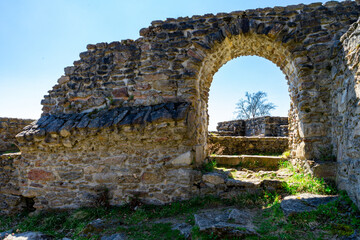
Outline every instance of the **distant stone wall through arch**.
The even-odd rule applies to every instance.
[[[340,41],[341,35],[350,38],[355,34],[344,35],[359,18],[360,7],[356,2],[348,1],[269,8],[180,18],[152,22],[152,26],[140,30],[141,39],[117,42],[90,44],[73,66],[65,68],[65,74],[42,101],[43,116],[17,136],[22,154],[22,161],[15,161],[18,176],[12,186],[19,186],[11,193],[34,199],[36,209],[74,207],[91,204],[102,189],[109,189],[110,204],[117,205],[127,201],[131,197],[137,197],[151,203],[164,203],[206,194],[199,186],[201,175],[197,168],[205,158],[208,119],[207,112],[208,91],[214,74],[225,62],[240,56],[255,55],[266,58],[279,66],[288,80],[291,103],[289,132],[291,137],[292,158],[296,160],[319,159],[323,149],[331,149],[329,154],[336,154],[339,162],[354,160],[345,166],[346,170],[355,164],[357,155],[343,155],[338,146],[349,145],[355,138],[349,137],[349,131],[343,123],[340,127],[336,122],[343,114],[337,106],[339,96],[346,95],[353,103],[357,97],[347,95],[355,73],[349,70],[345,58],[349,53]],[[360,191],[349,186],[353,183],[342,180],[342,188],[352,193],[352,199],[360,199]],[[336,62],[343,64],[346,73],[334,74]],[[339,84],[333,81],[339,75],[352,79],[345,83],[338,80]],[[350,108],[351,103],[347,102],[347,110],[356,115],[356,108]]]

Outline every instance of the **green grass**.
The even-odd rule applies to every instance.
[[[345,192],[340,192],[338,200],[319,206],[317,210],[309,212],[305,212],[291,215],[287,218],[283,213],[280,207],[280,202],[276,200],[260,214],[255,219],[255,223],[258,228],[257,232],[261,235],[261,239],[323,239],[326,237],[337,235],[338,236],[349,236],[354,233],[355,229],[360,229],[360,213],[356,206],[351,201]]]
[[[175,217],[181,216],[188,223],[194,225],[194,213],[201,209],[208,208],[214,208],[224,206],[235,206],[240,208],[244,206],[251,207],[264,206],[269,204],[274,201],[274,195],[266,194],[243,194],[231,199],[221,199],[217,197],[208,196],[204,197],[198,197],[185,201],[174,202],[163,206],[151,205],[139,205],[135,207],[130,204],[118,207],[114,207],[82,208],[74,210],[60,211],[50,211],[37,214],[22,214],[15,216],[0,216],[0,231],[5,231],[13,228],[15,232],[37,231],[52,235],[57,238],[70,237],[76,239],[88,239],[91,237],[83,235],[84,229],[88,223],[96,219],[100,218],[106,221],[116,221],[118,226],[130,226],[127,228],[118,228],[108,229],[109,232],[123,232],[135,239],[156,239],[148,236],[158,236],[159,239],[184,239],[177,231],[173,231],[168,224],[151,224],[152,220],[160,218]],[[98,235],[94,235],[94,240]]]
[[[308,173],[307,174],[303,168],[297,166],[293,166],[290,162],[285,161],[280,164],[280,169],[283,168],[288,169],[294,174],[291,176],[286,178],[286,183],[284,186],[285,191],[289,194],[294,195],[306,192],[316,194],[336,194],[337,192],[336,187],[328,184],[321,178],[317,178]]]
[[[172,217],[179,218],[192,225],[192,239],[221,239],[213,234],[202,233],[195,225],[194,218],[194,213],[204,208],[214,208],[222,206],[231,206],[240,208],[249,207],[259,208],[254,222],[261,237],[250,237],[246,239],[322,239],[328,236],[350,236],[356,229],[360,229],[360,212],[345,193],[341,192],[339,199],[321,207],[314,211],[290,215],[289,217],[284,216],[280,206],[282,196],[276,193],[265,193],[259,194],[243,194],[231,199],[222,199],[215,197],[192,198],[191,200],[176,202],[162,206],[146,205],[140,205],[134,208],[131,204],[118,207],[100,208],[82,208],[75,210],[46,212],[38,214],[11,216],[0,216],[0,231],[5,231],[12,228],[18,232],[33,231],[38,231],[55,236],[58,240],[65,236],[74,239],[99,239],[99,233],[94,232],[87,236],[84,230],[88,223],[98,218],[108,222],[116,222],[116,224],[108,224],[106,229],[101,233],[112,234],[118,232],[123,232],[131,239],[184,239],[180,232],[172,229],[170,223],[154,223],[153,219]]]
[[[167,223],[159,223],[155,224],[136,226],[132,226],[128,228],[124,229],[121,229],[127,234],[128,238],[138,240],[146,239],[150,240],[154,240],[161,239],[166,240],[170,239],[179,240],[185,239],[186,238],[182,235],[181,235],[180,231],[171,229],[171,224]]]
[[[214,171],[214,170],[217,166],[217,164],[216,159],[214,160],[209,160],[200,167],[200,171],[203,173],[210,172]]]

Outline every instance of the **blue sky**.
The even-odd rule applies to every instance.
[[[40,101],[56,83],[58,78],[64,73],[64,67],[72,65],[73,61],[79,59],[79,53],[86,50],[86,45],[90,43],[119,41],[123,39],[139,39],[139,30],[144,27],[148,27],[153,20],[164,20],[169,17],[173,18],[211,13],[226,12],[264,7],[281,6],[303,3],[310,3],[314,1],[296,0],[279,0],[275,1],[263,0],[250,1],[246,0],[197,0],[165,1],[135,0],[131,1],[81,0],[0,0],[0,117],[38,118],[41,113]],[[237,100],[245,95],[245,91],[254,92],[261,90],[268,93],[268,99],[278,105],[278,111],[274,111],[272,115],[286,115],[289,104],[286,82],[284,76],[276,66],[267,60],[256,57],[241,57],[230,62],[223,66],[215,76],[210,92],[209,111],[213,129],[217,121],[231,120]]]

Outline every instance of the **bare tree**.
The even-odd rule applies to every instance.
[[[268,115],[270,115],[270,110],[272,110],[276,108],[276,106],[272,103],[267,103],[267,98],[266,100],[267,95],[265,92],[259,91],[255,93],[251,93],[246,92],[245,97],[245,99],[240,99],[238,103],[236,105],[236,109],[235,113],[237,114],[236,118],[239,119],[247,119]]]

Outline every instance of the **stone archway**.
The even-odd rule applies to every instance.
[[[17,137],[22,154],[21,161],[15,161],[14,172],[8,184],[17,189],[0,189],[1,198],[10,199],[13,194],[35,199],[35,208],[75,207],[92,204],[100,189],[107,188],[110,194],[110,204],[118,205],[133,195],[151,203],[163,203],[189,198],[200,193],[197,187],[201,173],[195,169],[204,160],[207,134],[207,108],[208,92],[214,73],[227,61],[242,55],[256,55],[270,60],[284,72],[288,80],[291,100],[290,133],[294,159],[318,159],[322,147],[333,146],[339,161],[350,162],[343,168],[347,170],[357,163],[358,151],[350,146],[345,156],[338,148],[357,142],[356,136],[349,137],[347,125],[335,123],[340,117],[356,123],[356,109],[349,107],[356,101],[356,95],[351,94],[356,73],[345,60],[353,61],[352,48],[346,52],[339,39],[359,17],[360,7],[355,1],[310,4],[241,11],[226,13],[153,21],[151,26],[140,30],[141,39],[117,42],[90,44],[73,66],[65,68],[65,74],[42,101],[43,115],[38,121],[27,127]],[[339,174],[343,188],[349,190],[354,196],[360,192],[357,188],[351,187],[352,176]],[[336,108],[337,98],[343,95],[351,115],[344,117],[344,111]],[[352,30],[343,38],[356,40]],[[336,64],[343,66],[342,72],[338,73]],[[351,80],[343,81],[342,76],[346,76]]]
[[[285,75],[288,80],[288,86],[294,90],[298,80],[297,75],[298,70],[295,65],[290,53],[287,49],[287,46],[275,41],[270,36],[253,33],[247,33],[244,34],[226,37],[222,42],[216,43],[212,50],[203,61],[199,73],[199,99],[202,99],[199,103],[199,116],[197,125],[202,127],[196,127],[202,131],[199,134],[199,144],[204,145],[204,139],[207,139],[208,134],[207,133],[208,118],[207,109],[208,95],[213,76],[225,63],[233,59],[241,56],[256,55],[267,59],[271,61],[279,67]],[[299,152],[295,148],[293,157],[301,159],[305,159],[305,152]],[[297,132],[293,131],[291,135],[293,143],[300,140]],[[292,126],[297,125],[296,118],[290,118]],[[294,115],[297,111],[297,109],[293,109]],[[293,99],[291,104],[294,105]],[[293,95],[293,92],[289,92]]]

